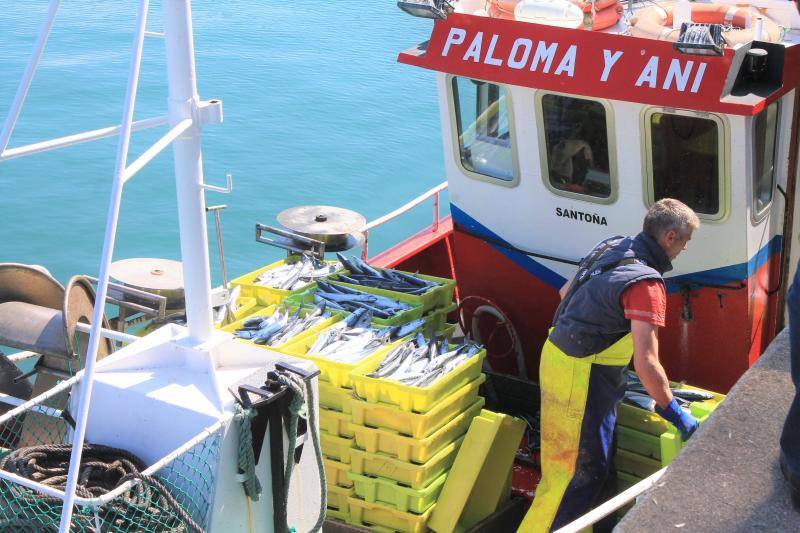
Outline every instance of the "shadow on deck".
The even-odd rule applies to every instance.
[[[742,376],[718,410],[694,436],[669,468],[657,486],[644,494],[639,503],[626,516],[615,531],[624,532],[688,531],[692,532],[779,531],[800,532],[800,514],[792,508],[788,489],[778,465],[780,433],[794,392],[789,372],[789,342],[788,328],[779,334],[756,364]]]

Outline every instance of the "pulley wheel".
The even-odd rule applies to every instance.
[[[344,245],[351,238],[351,234],[360,232],[367,220],[359,213],[346,209],[331,206],[313,205],[290,208],[283,211],[277,216],[278,222],[287,229],[298,234],[323,242],[327,245]]]
[[[110,268],[110,276],[120,284],[165,297],[167,301],[167,308],[173,309],[185,306],[184,291],[184,282],[181,262],[172,260],[156,258],[132,258],[113,262]],[[128,300],[133,299],[127,295]]]

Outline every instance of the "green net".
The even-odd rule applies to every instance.
[[[94,490],[77,494],[89,500],[75,505],[71,531],[176,532],[205,530],[209,527],[216,471],[224,424],[216,430],[153,472],[145,469],[120,481],[132,479],[130,488],[99,494]],[[13,416],[4,415],[0,420],[0,461],[8,461],[20,454],[42,454],[41,461],[33,460],[29,476],[54,487],[63,487],[66,482],[66,464],[42,467],[50,450],[61,448],[71,442],[71,427],[61,415],[68,402],[68,391],[66,390],[45,401]],[[0,472],[0,533],[58,531],[62,506],[61,499],[21,485],[8,478],[5,470]],[[81,472],[95,468],[85,449]],[[98,466],[113,474],[116,466],[111,462]],[[82,479],[79,486],[86,482]]]

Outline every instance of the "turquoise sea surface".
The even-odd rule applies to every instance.
[[[234,186],[232,194],[206,193],[207,205],[228,204],[222,215],[224,249],[230,278],[284,256],[280,250],[254,242],[254,223],[277,225],[275,215],[289,206],[324,204],[354,209],[371,221],[444,181],[434,74],[396,63],[397,53],[427,39],[432,22],[404,15],[393,0],[315,1],[195,0],[193,13],[200,98],[224,100],[224,124],[205,128],[203,138],[206,183],[224,185],[226,172],[233,174]],[[45,266],[62,282],[77,273],[98,274],[117,140],[113,138],[0,163],[0,262],[36,263]],[[137,8],[137,1],[65,0],[63,4],[9,147],[120,123]],[[139,256],[181,259],[171,149],[163,153],[125,186],[114,260]],[[0,14],[0,121],[5,119],[49,3],[45,0],[4,2]],[[140,119],[166,114],[166,82],[163,39],[147,38],[135,118]],[[433,210],[428,203],[369,235],[371,255],[430,224]],[[129,162],[167,130],[162,128],[134,133]],[[221,282],[213,219],[208,215],[212,284]],[[161,1],[152,1],[147,28],[162,31]]]

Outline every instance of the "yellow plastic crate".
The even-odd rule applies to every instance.
[[[240,297],[237,301],[238,308],[233,313],[235,321],[239,321],[244,319],[254,314],[256,308],[258,304],[256,299],[251,297]]]
[[[319,413],[319,420],[320,428],[330,434],[335,436],[353,438],[354,432],[351,423],[350,415],[345,413],[322,408]]]
[[[350,451],[354,445],[354,438],[341,437],[328,433],[324,431],[320,431],[320,444],[323,455],[328,458],[347,465],[351,464],[351,458]]]
[[[349,509],[348,498],[354,494],[354,488],[349,488],[341,487],[334,485],[327,484],[327,507],[328,507],[326,515],[329,515],[331,510],[332,510],[344,513],[349,516]]]
[[[281,352],[292,343],[296,343],[309,336],[317,333],[331,326],[338,321],[342,319],[342,314],[335,313],[315,326],[297,334],[286,342],[275,346],[257,345],[252,340],[237,338],[238,341],[253,344],[262,348]],[[221,328],[224,331],[232,333],[241,328],[245,321],[255,316],[270,316],[278,310],[278,305],[268,305],[270,306],[254,308],[247,316],[240,319],[233,323]],[[309,310],[302,310],[301,315],[302,317]]]
[[[424,533],[427,529],[427,522],[434,507],[432,507],[422,514],[404,513],[383,504],[367,502],[351,496],[348,500],[350,511],[350,518],[348,522],[355,525],[373,529],[384,528],[388,530],[403,533]]]
[[[322,356],[310,354],[309,350],[323,330],[323,328],[310,335],[297,338],[283,346],[282,353],[313,361],[319,369],[320,373],[319,377],[320,381],[328,381],[333,387],[352,388],[352,382],[350,374],[352,370],[370,362],[382,360],[385,356],[401,339],[379,348],[372,354],[364,358],[356,364],[352,364],[330,360]]]
[[[350,520],[350,516],[349,511],[345,511],[328,508],[326,511],[326,519],[331,519],[340,521],[344,522],[348,522]],[[347,508],[349,509],[349,504]]]
[[[255,284],[255,280],[259,275],[268,270],[287,264],[292,264],[298,260],[300,256],[290,256],[284,260],[280,260],[243,275],[231,281],[231,287],[241,286],[241,295],[256,298],[257,302],[262,305],[268,305],[281,303],[287,297],[301,292],[310,288],[316,287],[316,283],[312,283],[294,291],[274,288]],[[336,261],[327,261],[328,264],[336,263]],[[342,268],[336,272],[343,272]]]
[[[345,413],[350,414],[352,408],[349,401],[353,398],[353,390],[348,388],[336,387],[325,381],[318,381],[318,394],[320,407]]]
[[[416,464],[402,461],[386,455],[371,453],[354,448],[350,450],[351,458],[350,471],[356,474],[390,479],[406,485],[414,489],[420,489],[428,485],[439,476],[448,471],[455,459],[459,448],[463,440],[463,436],[448,445],[423,464]]]
[[[398,406],[402,411],[425,413],[431,410],[440,402],[465,385],[476,379],[481,373],[483,361],[487,352],[483,349],[446,375],[427,387],[414,387],[384,378],[374,378],[367,376],[381,364],[383,358],[372,358],[356,368],[349,374],[357,395],[369,402],[373,403],[382,402]]]
[[[447,473],[442,474],[426,487],[416,490],[401,485],[395,481],[382,478],[373,478],[348,472],[348,476],[354,481],[354,492],[356,496],[370,503],[382,503],[393,507],[400,512],[412,512],[421,515],[435,504],[447,478]]]
[[[478,398],[474,403],[444,426],[426,438],[420,439],[401,435],[390,430],[371,428],[354,424],[350,425],[355,436],[355,442],[357,447],[371,453],[380,453],[396,457],[402,461],[408,461],[419,464],[424,463],[451,442],[465,434],[473,418],[479,414],[485,403],[484,398]]]
[[[323,462],[326,475],[326,481],[328,485],[335,485],[341,487],[348,488],[353,487],[353,482],[347,475],[347,473],[350,469],[351,465],[327,458],[323,458]]]
[[[454,392],[426,413],[416,413],[402,410],[393,405],[381,403],[370,403],[356,398],[351,395],[346,402],[346,407],[351,413],[351,419],[353,423],[364,426],[392,430],[407,436],[422,439],[432,434],[470,406],[477,400],[480,385],[485,381],[486,377],[482,374],[475,379]]]

